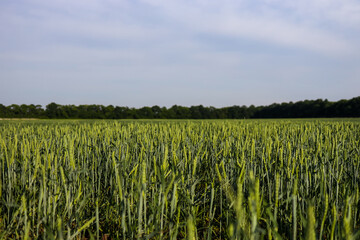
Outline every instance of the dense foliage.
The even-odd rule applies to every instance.
[[[7,106],[0,104],[0,117],[5,118],[37,118],[76,119],[226,119],[271,118],[314,118],[337,117],[360,117],[360,96],[349,100],[341,100],[337,102],[332,102],[320,99],[312,101],[308,100],[291,103],[274,104],[267,106],[261,106],[257,107],[253,106],[248,107],[244,106],[236,106],[220,108],[197,106],[186,107],[174,105],[170,108],[156,106],[150,107],[143,107],[138,109],[125,107],[94,105],[61,105],[54,103],[48,104],[44,110],[41,105],[17,105],[15,104]]]
[[[64,121],[3,121],[0,125],[0,239],[100,239],[105,236],[114,239],[306,239],[358,239],[360,224],[360,177],[359,173],[360,161],[360,121],[294,120],[160,121]]]

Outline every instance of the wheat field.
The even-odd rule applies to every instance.
[[[0,239],[252,239],[360,239],[360,174],[360,120],[331,120],[327,119],[311,120],[217,120],[197,121],[193,120],[113,121],[60,120],[4,121],[0,122]]]

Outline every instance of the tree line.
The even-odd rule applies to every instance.
[[[32,118],[55,119],[238,119],[261,118],[317,118],[340,117],[360,117],[360,96],[347,100],[343,100],[332,102],[326,99],[308,100],[278,104],[276,103],[266,106],[235,106],[219,108],[211,107],[205,107],[201,105],[188,107],[175,105],[169,108],[156,106],[151,107],[133,108],[116,106],[110,105],[106,106],[100,105],[61,105],[53,102],[49,104],[44,108],[40,105],[36,105],[32,104],[28,105],[24,104],[20,105],[14,104],[7,106],[0,104],[0,118]]]

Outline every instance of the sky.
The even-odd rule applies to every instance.
[[[360,96],[360,1],[354,0],[131,0],[0,0],[0,103],[5,105],[16,104],[39,104],[44,106],[52,102],[60,104],[96,104],[133,107],[182,105],[187,106],[199,105],[219,107],[238,105],[260,105],[320,98],[335,101]]]

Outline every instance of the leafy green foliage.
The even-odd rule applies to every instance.
[[[360,97],[356,97],[349,100],[342,100],[335,102],[330,102],[326,99],[310,100],[277,104],[275,103],[268,106],[260,106],[256,107],[252,105],[248,107],[244,106],[235,106],[219,108],[209,107],[205,107],[201,105],[188,107],[179,106],[175,105],[170,108],[156,106],[150,107],[143,107],[138,109],[126,107],[95,105],[61,105],[54,103],[47,104],[45,110],[39,105],[20,105],[13,104],[9,106],[0,105],[0,118],[39,118],[62,119],[238,119],[261,118],[314,118],[337,117],[360,117]]]

